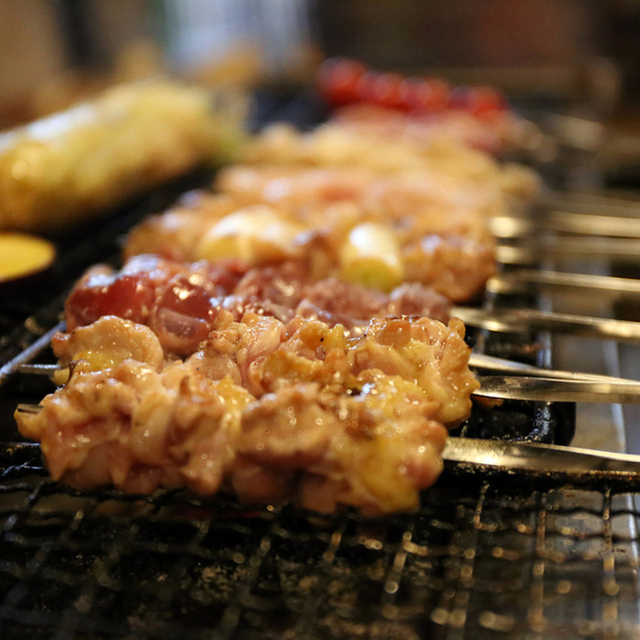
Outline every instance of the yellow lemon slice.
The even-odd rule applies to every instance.
[[[35,274],[44,271],[53,264],[56,254],[55,246],[49,241],[39,237],[18,233],[0,232],[0,283],[6,282]]]

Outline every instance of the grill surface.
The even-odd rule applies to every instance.
[[[502,476],[483,481],[447,473],[437,487],[426,493],[419,514],[366,521],[351,513],[322,518],[288,507],[249,512],[231,501],[203,502],[175,492],[144,498],[113,493],[82,493],[50,482],[40,464],[36,447],[3,450],[3,477],[0,492],[0,521],[4,525],[0,546],[0,621],[3,638],[294,638],[299,639],[404,638],[597,638],[637,637],[637,555],[639,512],[628,507],[630,497],[605,487],[593,492],[515,482]]]
[[[163,209],[177,194],[202,182],[200,175],[152,194],[102,222],[59,239],[62,258],[52,280],[25,303],[12,302],[0,310],[0,447],[0,637],[10,639],[177,638],[294,639],[545,638],[640,638],[637,577],[640,512],[635,507],[634,496],[603,484],[588,489],[563,486],[552,479],[469,473],[462,469],[447,469],[435,488],[425,493],[419,513],[368,521],[351,512],[323,518],[288,506],[250,511],[230,500],[203,501],[180,491],[149,496],[125,496],[116,492],[80,492],[51,481],[41,463],[39,448],[19,441],[11,416],[17,402],[37,402],[49,389],[47,382],[15,374],[16,359],[47,360],[47,340],[36,341],[58,322],[66,290],[85,267],[97,260],[116,260],[119,236],[146,213]],[[523,438],[566,443],[572,439],[575,406],[513,403],[491,413],[476,412],[462,433],[475,436]],[[475,337],[481,351],[543,364],[549,361],[548,340],[543,336],[493,336],[482,333]],[[266,96],[256,116],[258,123],[278,116],[306,127],[318,119],[318,106],[308,100],[285,102],[278,96]]]

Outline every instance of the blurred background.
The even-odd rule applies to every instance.
[[[7,128],[63,108],[113,83],[167,72],[204,84],[235,83],[251,88],[267,86],[295,91],[312,83],[317,63],[326,56],[342,55],[357,58],[377,68],[424,75],[439,74],[456,83],[490,83],[504,90],[525,114],[536,109],[546,117],[563,116],[548,124],[561,136],[585,139],[572,142],[590,147],[604,143],[592,127],[576,126],[572,118],[605,124],[608,132],[603,158],[610,166],[640,167],[640,0],[631,0],[415,0],[1,0],[0,5],[0,128]]]
[[[312,52],[309,5],[302,0],[1,0],[0,5],[0,124],[5,127],[62,108],[69,102],[93,93],[110,84],[165,73],[204,83],[234,82],[250,86],[266,82],[303,81],[310,76],[318,53]]]

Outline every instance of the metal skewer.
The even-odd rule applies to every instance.
[[[61,369],[60,365],[54,364],[22,364],[18,366],[18,370],[21,374],[32,375],[42,375],[53,376],[55,372]]]
[[[546,444],[449,437],[442,457],[447,463],[466,464],[539,473],[557,473],[569,476],[575,480],[584,480],[590,478],[640,480],[640,456],[628,454],[608,452]]]
[[[640,280],[629,278],[542,270],[522,269],[511,273],[500,274],[489,279],[487,286],[487,292],[499,294],[509,294],[526,292],[532,288],[544,289],[552,292],[591,293],[611,299],[628,298],[640,298]]]
[[[534,377],[552,378],[558,380],[569,380],[617,384],[638,385],[639,381],[611,376],[550,369],[545,369],[519,362],[478,353],[472,353],[469,362],[470,367],[496,372]],[[23,364],[18,367],[19,373],[53,376],[60,367],[56,365],[32,364]]]
[[[452,307],[451,315],[459,318],[467,325],[498,332],[526,332],[546,330],[599,338],[629,341],[640,341],[640,322],[636,322],[571,314],[564,314],[532,309],[493,309],[489,311],[484,309],[467,307]]]
[[[58,332],[64,330],[65,323],[61,321],[39,338],[31,345],[16,357],[0,367],[0,386],[8,380],[15,370],[20,370],[23,366],[43,352],[50,346],[53,335]]]
[[[555,211],[566,211],[598,215],[607,215],[635,216],[640,215],[640,202],[635,195],[629,194],[629,197],[621,197],[620,193],[603,191],[593,192],[568,192],[554,190],[546,192],[541,203],[545,209]]]
[[[640,217],[602,215],[561,211],[543,211],[534,218],[510,216],[497,216],[489,220],[489,227],[493,235],[502,239],[515,239],[538,235],[541,231],[567,233],[597,237],[640,238]]]
[[[36,405],[21,403],[17,405],[16,410],[21,413],[36,414],[42,409],[42,405]]]
[[[628,381],[599,382],[586,380],[572,380],[549,377],[504,376],[480,376],[478,379],[481,385],[480,389],[475,392],[475,396],[494,399],[554,402],[570,402],[640,404],[640,382],[633,383]]]
[[[498,263],[512,265],[530,265],[539,262],[541,258],[589,258],[612,259],[620,263],[633,264],[640,264],[640,239],[581,237],[563,237],[542,237],[525,238],[520,245],[498,245],[495,249],[495,256]]]
[[[532,377],[551,378],[556,380],[583,381],[601,383],[636,385],[640,382],[635,380],[604,375],[560,370],[545,369],[511,360],[490,356],[483,354],[472,353],[469,362],[470,367],[501,373]]]

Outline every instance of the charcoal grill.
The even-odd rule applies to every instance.
[[[90,262],[116,260],[119,235],[146,213],[162,209],[177,194],[203,178],[193,176],[128,206],[105,221],[60,238],[62,258],[49,286],[35,292],[28,302],[9,301],[0,314],[0,429],[0,637],[57,640],[128,638],[135,639],[326,639],[597,638],[640,637],[640,615],[638,585],[640,511],[629,488],[600,482],[591,487],[571,487],[551,478],[480,472],[449,466],[435,487],[425,493],[418,513],[368,520],[351,511],[322,517],[288,505],[250,510],[225,497],[205,501],[185,492],[161,492],[151,496],[124,495],[114,491],[82,492],[52,481],[43,467],[38,446],[20,441],[10,416],[17,403],[37,401],[47,391],[46,382],[16,372],[20,361],[47,361],[48,332],[58,324],[66,289]],[[476,411],[461,434],[567,443],[573,436],[574,406],[513,402],[492,415]],[[552,346],[548,336],[496,336],[480,333],[474,339],[485,352],[547,364]],[[318,103],[268,96],[261,116],[268,121],[278,109],[279,117],[307,126],[317,118]],[[487,304],[510,304],[509,300],[495,299]]]

